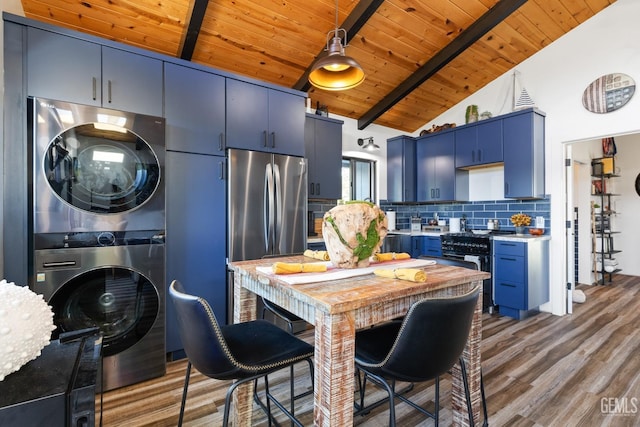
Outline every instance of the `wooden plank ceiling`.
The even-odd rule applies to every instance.
[[[359,129],[374,123],[407,132],[414,132],[445,111],[610,5],[614,0],[338,0],[338,23],[350,33],[346,54],[357,60],[365,70],[367,80],[355,89],[339,92],[327,92],[310,87],[306,81],[309,68],[326,45],[327,33],[336,26],[336,4],[333,0],[21,0],[27,17],[205,65],[280,85],[307,91],[313,102],[327,105],[330,112],[358,120]]]

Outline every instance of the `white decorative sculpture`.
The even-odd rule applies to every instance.
[[[378,206],[368,202],[354,201],[343,205],[339,205],[326,212],[323,218],[322,231],[324,242],[331,261],[335,265],[341,268],[352,268],[365,267],[369,265],[369,257],[378,252],[387,233],[387,218],[385,214]]]
[[[51,331],[55,329],[53,321],[53,312],[50,306],[46,304],[42,296],[31,291],[28,287],[18,286],[3,279],[0,283],[0,382],[8,375],[18,370],[25,364],[41,355],[41,350],[50,343]]]

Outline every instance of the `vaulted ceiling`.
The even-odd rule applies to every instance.
[[[25,15],[30,18],[272,83],[308,92],[313,104],[327,105],[329,112],[356,119],[361,129],[372,123],[390,127],[406,132],[413,132],[445,111],[610,5],[614,0],[338,0],[338,25],[348,31],[347,54],[359,62],[365,70],[366,80],[356,88],[339,92],[330,92],[316,89],[307,83],[307,75],[314,60],[325,52],[327,33],[336,27],[336,0],[22,0]]]

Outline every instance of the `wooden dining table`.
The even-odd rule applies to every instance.
[[[281,276],[264,272],[264,267],[277,262],[318,262],[311,258],[300,256],[233,262],[229,264],[234,273],[234,323],[256,319],[257,296],[262,297],[297,315],[314,326],[314,426],[353,426],[355,380],[354,375],[355,334],[357,330],[403,316],[411,305],[420,299],[461,295],[482,284],[482,280],[489,278],[490,273],[439,264],[422,267],[427,277],[426,283],[380,277],[373,274],[324,281],[321,275],[312,283],[292,284],[285,282]],[[463,354],[469,378],[471,401],[476,425],[480,418],[481,397],[480,392],[480,357],[482,310],[482,292],[480,292],[467,344]],[[466,402],[460,368],[455,366],[452,373],[452,403],[453,425],[460,426],[469,425]],[[233,417],[235,426],[251,426],[253,381],[239,387],[234,397]]]

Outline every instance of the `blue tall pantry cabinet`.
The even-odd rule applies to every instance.
[[[227,283],[226,275],[226,182],[223,178],[224,157],[225,105],[225,78],[215,74],[174,64],[165,63],[165,113],[167,126],[166,183],[167,206],[166,211],[166,270],[167,286],[175,279],[179,280],[188,292],[204,297],[211,305],[220,323],[226,324]],[[172,303],[168,298],[166,310],[166,352],[171,353],[183,348],[177,329],[176,314]]]

